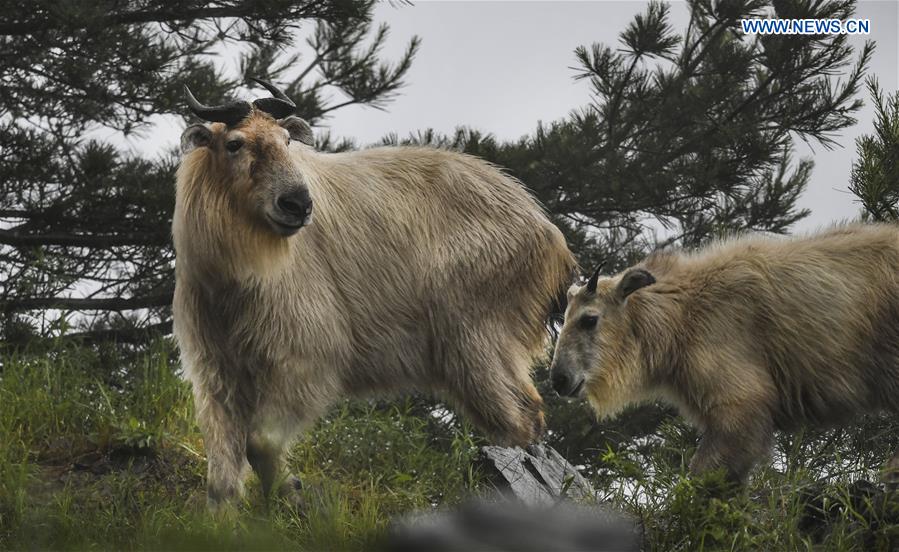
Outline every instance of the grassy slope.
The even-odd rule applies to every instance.
[[[303,514],[281,503],[267,511],[252,478],[236,529],[207,517],[204,512],[202,439],[193,421],[189,388],[178,378],[170,349],[164,343],[129,360],[110,353],[75,349],[2,359],[0,378],[0,549],[350,549],[371,548],[393,515],[413,509],[455,502],[481,485],[481,475],[472,468],[477,442],[467,427],[443,424],[410,401],[382,406],[343,404],[291,451],[291,466],[310,485]],[[871,478],[885,451],[897,445],[896,420],[871,420],[861,430],[782,439],[775,454],[784,470],[763,469],[744,492],[725,500],[714,499],[716,482],[683,479],[683,464],[695,442],[695,434],[677,423],[666,423],[659,431],[658,445],[642,446],[632,443],[596,456],[595,484],[615,503],[639,516],[646,526],[648,549],[846,550],[899,548],[899,501],[889,502],[857,479]]]
[[[110,378],[97,355],[79,349],[47,358],[5,358],[0,385],[0,549],[154,549],[289,548],[328,549],[364,548],[374,540],[393,514],[460,497],[478,478],[469,469],[476,446],[463,432],[440,426],[435,419],[412,415],[409,403],[381,409],[366,405],[345,405],[320,424],[291,452],[291,465],[310,486],[306,516],[282,504],[268,512],[252,479],[236,530],[221,526],[204,514],[203,476],[205,469],[201,436],[194,423],[189,387],[175,375],[166,349],[160,346],[151,354],[141,356],[127,366],[132,378]],[[105,379],[91,375],[88,365]]]

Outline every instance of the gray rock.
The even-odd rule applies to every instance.
[[[482,448],[482,459],[493,482],[501,494],[469,500],[456,508],[414,513],[402,517],[392,522],[385,545],[386,550],[396,552],[427,550],[435,552],[463,550],[528,552],[561,550],[572,551],[640,551],[643,538],[639,523],[635,519],[604,505],[595,503],[596,493],[588,481],[569,463],[551,447],[537,445],[523,449],[491,446]],[[572,502],[569,498],[587,502],[583,504]]]
[[[592,486],[568,461],[552,448],[544,445],[531,445],[526,449],[495,446],[486,446],[481,448],[482,457],[488,469],[488,475],[496,487],[529,505],[537,506],[554,504],[561,498],[571,498],[576,500],[595,499],[596,493]]]

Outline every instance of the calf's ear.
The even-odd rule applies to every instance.
[[[636,291],[644,287],[654,284],[657,281],[651,273],[644,269],[637,268],[629,270],[622,276],[617,288],[617,294],[620,300],[623,300]]]
[[[209,128],[201,124],[195,124],[186,128],[182,134],[180,143],[182,153],[186,154],[198,147],[208,147],[212,139],[212,134]]]

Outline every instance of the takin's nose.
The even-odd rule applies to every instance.
[[[300,221],[304,220],[312,212],[312,199],[307,190],[302,190],[280,195],[276,201],[276,205],[281,214],[286,215]]]
[[[575,376],[564,370],[552,369],[551,381],[553,389],[561,396],[567,396],[571,397],[578,396],[583,388],[585,380],[583,376]]]
[[[310,222],[312,213],[313,201],[307,189],[302,189],[278,195],[268,215],[275,231],[282,235],[287,236],[291,235]]]

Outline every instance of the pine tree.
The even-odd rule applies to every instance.
[[[144,339],[147,329],[167,330],[173,282],[173,251],[169,240],[177,152],[166,150],[143,158],[125,153],[110,140],[98,138],[114,131],[126,136],[148,132],[156,115],[187,115],[182,89],[188,84],[206,103],[217,103],[229,96],[251,94],[242,87],[250,75],[278,82],[296,101],[299,115],[316,124],[335,110],[354,104],[383,107],[401,87],[419,44],[413,36],[404,55],[393,64],[380,59],[388,27],[371,28],[374,0],[270,0],[258,2],[192,0],[92,1],[66,2],[13,0],[5,3],[0,24],[0,249],[0,341],[22,343],[36,336],[71,332],[93,341],[113,338],[124,341]],[[231,77],[222,70],[222,60],[240,53],[239,74]],[[348,147],[325,138],[322,148]]]
[[[864,209],[863,216],[872,221],[892,221],[899,220],[899,91],[885,98],[875,78],[870,78],[867,83],[869,92],[875,108],[874,134],[857,138],[856,144],[858,159],[854,162],[851,174],[850,191],[858,197]]]
[[[691,17],[688,28],[679,35],[668,25],[668,5],[655,1],[620,34],[621,50],[602,45],[578,48],[579,78],[589,81],[595,100],[568,119],[542,128],[511,152],[525,162],[506,161],[558,217],[566,221],[573,230],[606,237],[614,248],[646,237],[652,221],[666,229],[663,242],[691,247],[722,233],[743,230],[760,230],[781,233],[809,213],[795,206],[811,175],[812,161],[791,162],[793,136],[831,146],[834,133],[856,122],[850,115],[861,106],[854,96],[874,45],[867,44],[851,68],[853,53],[845,35],[821,36],[782,35],[752,36],[742,34],[738,20],[769,15],[782,18],[850,18],[855,5],[851,0],[805,1],[724,0],[690,0]],[[844,73],[842,81],[831,76]]]
[[[831,147],[834,134],[856,122],[851,116],[862,104],[855,96],[874,47],[868,42],[857,56],[844,35],[743,35],[738,21],[756,17],[847,19],[853,15],[854,0],[773,0],[688,0],[691,16],[688,27],[679,34],[668,24],[669,5],[655,0],[620,33],[620,49],[600,44],[577,48],[578,78],[589,83],[594,100],[565,119],[538,126],[533,134],[514,142],[498,142],[493,136],[461,127],[453,137],[424,130],[404,140],[388,135],[384,143],[421,143],[464,150],[487,158],[506,168],[532,190],[567,233],[571,245],[586,267],[605,259],[610,270],[643,256],[648,249],[668,245],[694,247],[714,236],[747,230],[783,233],[809,212],[796,205],[811,176],[812,160],[793,160],[793,140],[797,137]]]

